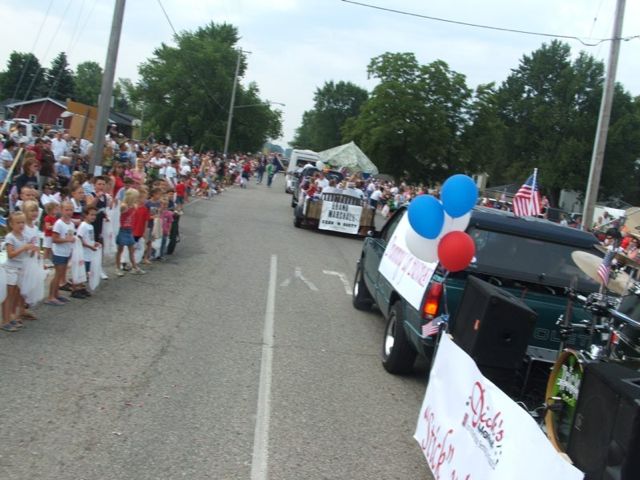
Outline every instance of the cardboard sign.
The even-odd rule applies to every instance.
[[[422,450],[435,479],[486,480],[578,480],[583,478],[583,474],[559,455],[530,415],[492,383],[483,376],[472,359],[447,336],[443,334],[429,378],[429,382],[418,420],[414,437]]]
[[[386,248],[379,266],[379,272],[389,281],[396,291],[402,295],[416,310],[420,310],[425,292],[438,263],[428,263],[421,260],[411,254],[406,244],[405,237],[407,231],[410,227],[407,214],[405,214],[399,223]]]
[[[323,199],[321,213],[318,228],[324,230],[328,230],[350,234],[358,234],[362,212],[362,206],[330,201]]]

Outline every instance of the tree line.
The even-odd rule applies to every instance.
[[[240,37],[236,27],[228,24],[217,24],[212,22],[194,31],[184,31],[174,36],[175,46],[162,43],[138,68],[139,80],[135,83],[128,79],[118,79],[114,85],[114,110],[132,115],[143,120],[144,132],[154,132],[156,137],[196,146],[196,148],[222,150],[238,55],[242,55],[238,43]],[[103,72],[98,62],[86,61],[78,64],[75,71],[71,70],[65,52],[61,52],[53,60],[49,68],[44,67],[33,54],[13,51],[9,57],[5,70],[0,71],[0,101],[10,99],[18,101],[46,97],[62,100],[69,99],[96,106],[100,92]],[[241,82],[247,67],[246,57],[241,56],[235,105],[239,107],[234,112],[231,136],[230,151],[257,151],[269,139],[278,138],[282,133],[281,111],[272,109],[261,97],[258,85],[250,82],[246,87]]]
[[[555,204],[562,189],[585,190],[604,80],[604,64],[583,51],[573,58],[568,43],[553,41],[523,57],[503,82],[479,85],[474,91],[469,87],[463,74],[454,71],[442,60],[420,65],[413,53],[385,53],[372,59],[367,68],[368,76],[379,81],[370,93],[349,82],[327,82],[315,92],[313,108],[304,113],[302,122],[291,146],[320,150],[354,140],[382,171],[415,182],[437,183],[455,172],[487,173],[492,186],[523,182],[535,168],[539,168],[539,184]],[[636,204],[640,200],[640,96],[634,98],[622,85],[616,84],[600,192],[602,198],[617,197]]]

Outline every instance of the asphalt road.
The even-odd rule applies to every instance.
[[[252,184],[247,190],[233,189],[210,201],[201,200],[187,206],[181,222],[182,238],[175,255],[166,263],[154,265],[144,277],[110,278],[90,300],[74,300],[68,307],[38,307],[39,320],[18,333],[0,337],[0,479],[252,479],[428,479],[427,466],[412,435],[426,385],[424,365],[411,377],[393,377],[383,370],[378,357],[385,323],[379,314],[354,311],[349,294],[362,241],[293,227],[289,197],[283,192],[283,178],[278,177],[272,189]]]

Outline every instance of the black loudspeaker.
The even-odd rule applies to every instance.
[[[459,307],[452,323],[452,333],[454,341],[473,358],[480,370],[490,379],[499,385],[501,373],[508,375],[522,366],[528,343],[538,315],[523,302],[506,291],[473,276],[469,276]]]
[[[615,363],[593,362],[586,365],[581,385],[567,451],[575,466],[585,472],[585,480],[640,480],[640,372]]]

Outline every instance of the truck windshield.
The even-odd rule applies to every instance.
[[[475,241],[476,249],[476,262],[469,267],[470,270],[503,277],[557,287],[565,287],[574,286],[580,291],[589,292],[598,290],[598,284],[582,272],[571,259],[571,252],[584,249],[568,245],[480,229],[472,227],[467,231]],[[597,250],[593,249],[587,253],[598,254]]]

